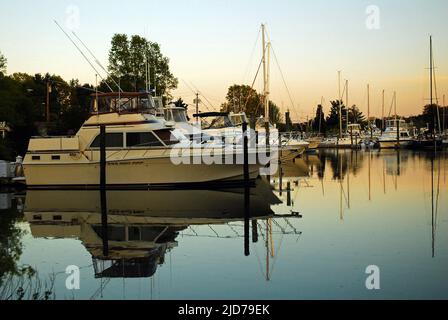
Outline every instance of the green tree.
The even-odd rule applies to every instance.
[[[59,134],[66,135],[73,135],[80,128],[83,123],[89,116],[92,97],[91,97],[94,91],[94,87],[88,84],[80,85],[79,80],[71,80],[68,84],[70,90],[68,103],[64,105],[57,120],[57,129]]]
[[[168,99],[171,98],[170,91],[177,87],[178,81],[171,72],[169,66],[169,59],[163,55],[159,44],[154,42],[149,41],[142,37],[134,35],[129,39],[127,35],[123,34],[115,34],[111,41],[111,48],[109,52],[109,63],[108,70],[115,81],[120,83],[120,87],[126,91],[139,91],[146,89],[146,68],[149,64],[149,78],[151,85],[151,89],[156,90],[157,95],[161,95]],[[108,79],[108,83],[114,88],[112,79]],[[105,90],[104,82],[101,87]]]
[[[366,117],[364,115],[355,104],[349,110],[348,114],[349,116],[349,122],[352,123],[359,123],[357,124],[363,125],[367,123]]]
[[[6,73],[7,61],[7,60],[0,51],[0,73]]]
[[[188,104],[184,102],[182,98],[177,98],[179,99],[175,101],[174,104],[176,107],[183,108],[186,110],[188,109]]]
[[[331,107],[330,112],[327,118],[326,119],[326,125],[327,129],[333,132],[338,132],[339,130],[339,108],[341,105],[341,109],[343,124],[344,122],[344,116],[346,113],[346,108],[343,103],[342,101],[337,100],[335,101],[331,101]]]
[[[228,91],[226,97],[226,102],[221,106],[221,110],[223,111],[239,113],[240,112],[245,112],[248,117],[253,117],[255,118],[263,114],[263,108],[261,105],[261,98],[259,94],[254,89],[247,85],[240,85],[234,84],[228,88]]]
[[[325,115],[323,111],[323,106],[320,104],[317,106],[315,118],[314,119],[312,128],[314,132],[324,133],[326,132],[326,128]]]
[[[238,112],[245,112],[251,124],[254,123],[255,120],[264,114],[263,96],[250,86],[246,85],[240,85],[234,84],[228,88],[228,91],[226,97],[226,102],[221,105],[221,111],[240,113]],[[281,120],[280,110],[274,102],[270,101],[269,106],[270,122],[273,124],[278,124]]]
[[[279,107],[274,103],[275,102],[269,101],[269,117],[271,124],[279,124],[282,120],[282,116]]]

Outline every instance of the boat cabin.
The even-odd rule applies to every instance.
[[[389,120],[386,120],[386,130],[388,129],[392,131],[396,131],[397,129],[397,125],[399,125],[400,129],[407,129],[408,126],[405,120],[401,119],[393,119]]]

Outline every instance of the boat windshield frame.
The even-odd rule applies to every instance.
[[[120,114],[139,113],[147,113],[157,115],[158,113],[158,107],[150,93],[146,92],[113,92],[109,93],[104,93],[92,94],[91,114],[99,114],[116,113]]]
[[[204,113],[194,114],[193,117],[202,119],[201,120],[201,126],[202,130],[224,129],[228,128],[232,128],[236,127],[231,120],[228,112],[206,112],[208,113]],[[207,118],[213,118],[213,120],[209,121],[205,120],[203,120]]]
[[[172,121],[176,123],[188,123],[188,119],[186,114],[186,110],[185,108],[177,107],[169,107],[164,109],[164,117],[166,121]]]

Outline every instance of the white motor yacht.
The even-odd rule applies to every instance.
[[[155,107],[151,96],[147,93],[120,93],[93,94],[93,111],[74,137],[37,137],[31,139],[23,163],[26,184],[31,188],[66,187],[86,188],[97,187],[100,182],[100,127],[104,126],[106,130],[105,140],[106,154],[106,184],[110,187],[131,187],[136,186],[148,188],[162,186],[200,184],[214,182],[218,183],[242,181],[243,175],[243,163],[234,160],[242,157],[242,148],[227,149],[221,146],[192,148],[191,141],[179,130],[166,121],[157,116],[154,111]],[[267,164],[260,162],[259,150],[249,149],[249,158],[254,161],[249,163],[250,178],[255,179],[259,174],[259,169]],[[208,162],[204,161],[204,148],[207,148]]]
[[[396,119],[392,120],[387,120],[386,124],[386,128],[382,135],[378,138],[380,148],[384,149],[389,148],[401,148],[410,146],[412,143],[412,138],[410,134],[405,121],[401,119]]]

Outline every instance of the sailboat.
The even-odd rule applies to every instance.
[[[412,141],[412,149],[434,149],[441,148],[443,144],[442,137],[436,134],[436,117],[438,117],[438,113],[434,110],[439,108],[437,104],[435,106],[433,103],[433,82],[435,79],[434,68],[433,53],[432,40],[432,36],[430,36],[430,69],[429,67],[430,73],[430,107],[432,110],[432,132],[426,132],[417,136],[417,138]]]

